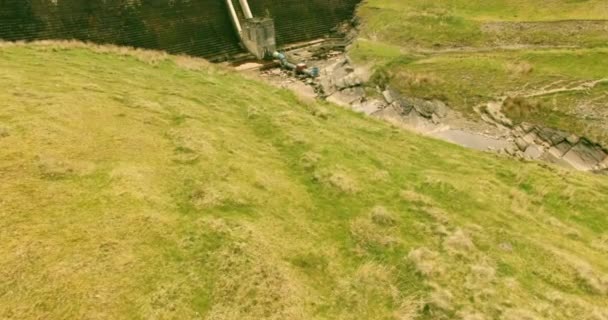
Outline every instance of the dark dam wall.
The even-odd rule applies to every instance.
[[[328,33],[331,29],[336,27],[340,22],[353,17],[356,6],[361,0],[249,0],[250,6],[255,16],[265,16],[268,12],[275,21],[277,43],[281,45],[318,38]]]
[[[233,26],[224,0],[0,0],[0,39],[7,40],[74,39],[78,40],[164,50],[173,53],[180,53],[205,57],[236,54],[243,51]],[[248,0],[255,16],[264,16],[268,14],[275,19],[277,34],[278,45],[313,39],[328,33],[340,22],[352,17],[358,0]]]

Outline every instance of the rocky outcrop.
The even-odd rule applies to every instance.
[[[607,169],[606,163],[608,156],[608,152],[600,145],[584,137],[579,137],[573,134],[559,130],[535,125],[528,123],[523,123],[516,125],[502,112],[503,104],[507,102],[506,97],[497,101],[491,102],[476,108],[482,119],[489,123],[509,129],[513,138],[514,146],[503,150],[508,154],[520,158],[536,160],[537,159],[565,165],[584,171],[595,171]]]
[[[324,93],[324,97],[329,101],[352,109],[370,115],[385,117],[404,117],[416,115],[437,124],[447,116],[449,109],[444,103],[438,100],[427,100],[403,96],[397,91],[390,87],[387,87],[383,90],[379,88],[376,89],[377,93],[377,97],[369,97],[363,87],[365,82],[362,76],[351,65],[349,59],[343,58],[323,69],[323,76],[320,82],[320,91]]]
[[[486,151],[493,151],[521,159],[546,161],[581,170],[602,173],[608,172],[608,151],[585,137],[581,137],[562,131],[526,123],[515,124],[501,111],[505,99],[479,106],[475,108],[485,122],[466,119],[439,100],[427,100],[403,95],[389,86],[382,88],[377,87],[374,93],[369,93],[370,87],[363,87],[367,79],[366,72],[353,67],[348,58],[341,54],[337,54],[321,62],[321,76],[317,81],[307,80],[309,84],[313,85],[319,97],[361,113],[382,119],[418,132],[470,148]]]
[[[510,152],[512,155],[530,159],[540,159],[558,163],[564,163],[579,170],[588,171],[598,171],[608,168],[608,152],[601,146],[583,137],[579,137],[575,135],[559,130],[537,126],[528,123],[524,123],[514,127],[513,133],[518,150]]]

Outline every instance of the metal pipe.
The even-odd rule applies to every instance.
[[[252,13],[247,0],[240,0],[241,7],[244,13],[244,15],[246,19],[252,19],[253,17]]]
[[[232,19],[234,25],[237,30],[237,32],[239,36],[239,38],[242,38],[242,29],[237,15],[233,5],[232,0],[226,0]]]
[[[311,78],[315,78],[319,76],[319,70],[317,67],[309,68],[304,64],[297,64],[290,62],[285,54],[281,52],[275,51],[272,56],[276,59],[278,59],[282,67],[286,69],[294,71],[297,74],[303,74]]]

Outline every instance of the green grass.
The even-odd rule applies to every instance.
[[[578,1],[562,0],[542,1],[512,0],[492,1],[476,0],[472,1],[452,0],[427,1],[423,0],[398,1],[383,0],[367,0],[358,12],[365,25],[360,35],[367,39],[395,44],[403,47],[418,48],[436,48],[456,46],[492,46],[498,42],[507,45],[519,44],[536,45],[569,45],[604,46],[608,37],[603,26],[580,29],[577,24],[572,24],[572,20],[608,20],[608,5],[603,0],[590,0]],[[541,28],[523,29],[510,27],[500,31],[490,26],[497,22],[521,23],[530,22],[549,22],[550,28]]]
[[[564,129],[576,134],[587,136],[603,143],[608,143],[608,131],[603,118],[595,119],[583,109],[573,113],[574,107],[582,105],[591,106],[594,102],[600,112],[606,112],[606,108],[602,104],[607,93],[606,86],[601,84],[589,90],[569,91],[550,93],[552,89],[577,87],[581,83],[608,78],[608,66],[597,62],[608,59],[608,49],[586,49],[577,51],[567,50],[546,51],[542,52],[530,51],[506,52],[479,54],[446,54],[435,57],[406,61],[397,57],[376,71],[384,76],[379,79],[387,79],[393,87],[399,88],[404,94],[430,99],[439,99],[449,104],[454,109],[475,117],[474,107],[505,96],[514,97],[529,95],[545,90],[549,93],[527,99],[539,104],[538,110],[532,110],[524,115],[510,115],[515,121],[528,121]]]
[[[501,1],[401,1],[369,0],[358,10],[362,21],[360,37],[350,50],[350,54],[356,62],[370,66],[376,71],[370,86],[389,84],[406,94],[422,98],[443,100],[451,107],[473,118],[480,118],[474,111],[474,107],[506,96],[523,97],[545,90],[577,87],[582,83],[608,78],[608,71],[606,67],[608,35],[605,31],[608,26],[608,5],[603,1],[578,1],[556,0],[545,2],[507,0]],[[552,92],[529,98],[531,105],[538,105],[537,109],[507,114],[517,122],[526,121],[586,136],[603,144],[608,144],[608,109],[604,106],[608,92],[604,84],[587,90]]]
[[[2,45],[0,59],[0,243],[0,318],[259,319],[602,319],[608,316],[608,216],[608,181],[604,178],[535,163],[518,162],[415,135],[332,105],[299,101],[294,95],[197,60],[150,53],[72,44]]]

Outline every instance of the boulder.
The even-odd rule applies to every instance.
[[[363,114],[369,115],[373,114],[383,109],[387,105],[382,101],[377,99],[373,99],[371,100],[367,100],[362,102],[354,103],[351,108],[355,111],[358,112],[365,113]]]
[[[551,137],[553,134],[553,130],[552,130],[548,128],[540,128],[537,132],[537,136],[542,140],[547,142],[550,141]]]
[[[598,163],[602,162],[608,155],[601,146],[590,141],[586,139],[581,139],[577,145],[574,147],[578,147],[590,157],[592,158]]]
[[[491,102],[486,105],[485,112],[491,119],[493,121],[499,124],[503,125],[507,127],[512,127],[513,125],[512,121],[507,117],[503,114],[501,110],[502,106],[501,104],[495,102]]]
[[[523,137],[523,140],[529,144],[532,144],[539,140],[539,139],[535,132],[533,131],[531,132],[530,132]]]
[[[535,129],[535,126],[532,124],[526,122],[522,122],[519,126],[524,133],[529,133]]]
[[[600,168],[603,169],[608,169],[608,157],[606,157],[599,165]]]
[[[433,113],[431,117],[431,120],[433,124],[437,124],[436,125],[441,123],[441,120],[439,116],[435,113]]]
[[[394,101],[393,95],[392,95],[390,90],[386,90],[382,92],[382,94],[385,100],[388,104],[392,104],[395,100]]]
[[[525,141],[525,140],[521,138],[517,138],[515,141],[516,146],[522,151],[522,152],[526,150],[529,144],[529,143]]]
[[[336,81],[336,87],[339,89],[345,89],[360,86],[362,83],[360,79],[354,74],[350,74]]]
[[[353,87],[355,88],[350,88],[335,92],[327,98],[327,101],[346,107],[350,107],[350,105],[357,102],[362,101],[365,96],[364,90],[360,87]]]
[[[581,141],[573,147],[562,158],[569,164],[578,170],[582,170],[586,171],[590,170],[596,166],[605,159],[608,155],[598,146],[592,143],[585,139],[581,139]]]
[[[406,115],[410,114],[414,107],[410,102],[408,99],[401,98],[399,99],[394,101],[392,104],[396,109],[401,111],[400,112],[401,114]]]
[[[552,147],[559,151],[559,155],[560,157],[566,154],[573,146],[574,145],[570,144],[567,140],[565,140]]]
[[[432,103],[424,100],[418,99],[412,99],[411,101],[415,110],[422,116],[430,119],[435,112],[436,106]]]
[[[566,140],[570,135],[570,134],[565,132],[549,128],[543,128],[539,130],[538,131],[538,136],[547,143],[551,145],[557,145],[562,142]]]
[[[434,113],[439,117],[441,118],[445,118],[448,114],[448,112],[449,108],[443,102],[438,100],[434,100],[433,103],[435,105],[435,109]]]
[[[557,145],[563,142],[567,142],[568,144],[567,140],[571,135],[568,133],[561,131],[555,130],[553,135],[551,136],[550,140],[553,145]]]
[[[580,140],[581,139],[577,136],[573,134],[570,134],[566,139],[566,141],[572,145],[573,145],[577,144]]]
[[[524,157],[528,159],[536,159],[540,158],[543,154],[544,152],[542,148],[542,147],[535,145],[531,145],[527,147],[524,153]]]
[[[371,115],[373,116],[382,119],[386,120],[392,123],[400,123],[404,122],[402,117],[396,109],[391,105],[376,112]]]
[[[517,156],[519,149],[518,151],[519,146],[508,146],[508,147],[503,149],[506,153],[507,154],[511,156]]]

